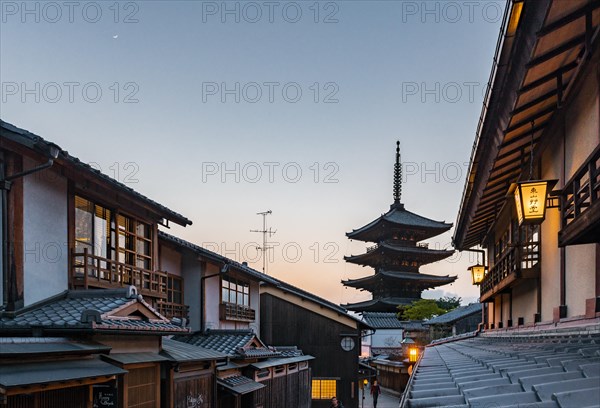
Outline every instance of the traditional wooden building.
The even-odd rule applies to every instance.
[[[285,353],[274,347],[270,337],[265,341],[261,337],[261,303],[260,286],[267,284],[279,284],[278,280],[253,269],[244,263],[240,263],[177,237],[160,232],[160,247],[163,260],[185,280],[185,289],[182,294],[190,306],[189,321],[193,334],[175,337],[178,342],[224,353],[229,359],[229,364],[217,367],[217,392],[218,406],[224,408],[253,407],[276,408],[288,404],[300,408],[309,408],[311,403],[311,374],[309,362],[315,357],[303,353],[299,338],[291,339],[289,343],[276,343],[289,351]],[[296,351],[290,355],[289,347]]]
[[[482,305],[477,302],[465,306],[461,306],[449,312],[433,318],[423,323],[430,330],[429,337],[431,341],[446,337],[454,336],[463,334],[473,332],[479,329],[482,321]]]
[[[347,313],[345,309],[313,294],[270,276],[260,287],[261,338],[278,349],[282,346],[294,345],[316,358],[312,365],[312,408],[329,407],[332,397],[336,396],[348,408],[357,408],[361,402],[359,391],[363,379],[368,377],[359,366],[359,358],[361,351],[361,341],[363,333],[371,328],[365,322]]]
[[[191,224],[188,219],[94,169],[42,137],[0,120],[0,191],[2,195],[0,225],[2,231],[0,295],[2,306],[0,310],[0,401],[14,408],[38,406],[93,407],[165,406],[188,407],[188,398],[204,402],[196,407],[209,407],[215,405],[216,363],[228,360],[226,355],[197,348],[194,353],[186,353],[168,346],[163,349],[163,336],[190,332],[186,325],[188,310],[182,295],[185,291],[180,270],[171,273],[160,265],[169,266],[168,260],[162,261],[158,241],[158,226],[174,223],[184,226]]]
[[[454,251],[429,248],[427,244],[420,242],[445,232],[451,228],[452,224],[432,220],[407,211],[401,201],[401,170],[399,141],[397,142],[396,159],[394,170],[394,201],[389,211],[367,225],[346,234],[348,238],[375,243],[365,254],[346,256],[345,261],[374,268],[375,274],[361,278],[342,281],[343,285],[367,291],[372,293],[372,300],[344,305],[349,310],[360,312],[379,312],[396,313],[398,305],[409,305],[420,298],[423,290],[455,282],[456,277],[421,274],[418,269],[423,265],[442,260],[452,255]]]
[[[453,240],[456,248],[463,251],[480,246],[487,254],[487,273],[480,286],[480,300],[486,304],[486,328],[495,330],[527,326],[541,328],[566,323],[571,324],[592,322],[600,316],[600,113],[599,90],[600,50],[598,46],[600,25],[600,3],[593,1],[510,1],[499,40],[489,85],[471,158],[469,170]]]

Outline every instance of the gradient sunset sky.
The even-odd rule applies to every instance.
[[[255,247],[263,238],[249,230],[262,228],[262,218],[255,213],[272,209],[268,223],[275,231],[269,274],[337,303],[353,303],[370,297],[368,293],[344,288],[339,281],[372,273],[372,269],[346,264],[342,256],[364,252],[367,244],[346,240],[345,233],[368,223],[389,209],[391,203],[395,142],[400,139],[404,174],[401,199],[408,210],[433,219],[455,222],[505,4],[501,1],[389,1],[206,2],[202,1],[74,2],[68,7],[63,3],[1,1],[0,45],[1,119],[34,132],[129,186],[193,220],[194,224],[188,228],[173,227],[169,232],[260,269],[262,264]],[[464,253],[420,269],[426,273],[460,276],[456,283],[424,294],[425,298],[457,294],[467,303],[479,297],[466,268],[477,261],[473,254]],[[453,230],[430,241],[430,247],[449,248]]]

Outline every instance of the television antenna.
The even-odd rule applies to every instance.
[[[262,259],[263,263],[262,272],[266,274],[267,272],[267,268],[268,264],[267,259],[267,251],[273,249],[273,247],[267,245],[267,239],[273,236],[277,231],[273,231],[270,226],[267,230],[266,221],[266,216],[272,214],[272,210],[268,210],[263,212],[258,212],[257,215],[261,215],[263,218],[263,226],[262,230],[250,230],[250,232],[261,233],[263,236],[263,242],[262,246],[257,246],[256,249],[262,252]]]

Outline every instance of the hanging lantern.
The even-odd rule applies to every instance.
[[[529,181],[514,183],[510,186],[508,194],[514,197],[518,221],[519,225],[528,224],[541,224],[545,218],[546,205],[549,193],[558,180],[538,180],[536,181]]]
[[[486,267],[483,265],[478,264],[470,267],[467,269],[471,272],[473,285],[480,285],[483,281],[485,277],[486,273]]]

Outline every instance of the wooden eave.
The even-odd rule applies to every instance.
[[[514,44],[506,45],[506,40],[498,57],[500,74],[496,74],[489,101],[487,111],[482,112],[481,127],[476,141],[453,240],[457,249],[461,250],[482,244],[489,229],[494,225],[497,213],[506,201],[506,195],[509,185],[528,175],[532,144],[536,157],[540,157],[540,150],[544,148],[545,129],[551,125],[556,114],[569,98],[569,94],[597,38],[600,21],[600,0],[573,0],[569,1],[549,0],[524,1],[521,21],[514,37]]]

